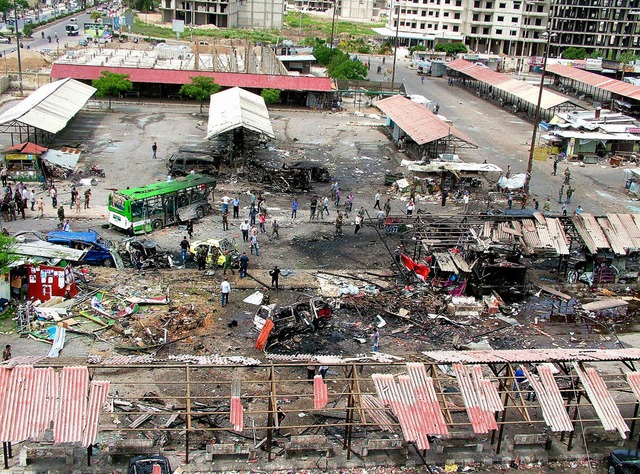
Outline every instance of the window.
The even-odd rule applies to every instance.
[[[453,27],[453,31],[456,32],[460,31],[459,30],[459,26],[455,25]]]
[[[483,34],[485,35],[489,35],[490,33],[490,28],[485,28],[487,27],[483,28]]]
[[[511,20],[512,23],[517,23],[518,21],[518,17],[512,17]]]
[[[474,4],[474,8],[480,8],[480,1],[475,1]]]
[[[492,2],[487,2],[486,5],[486,7],[484,8],[491,9],[493,8],[493,6]]]
[[[427,27],[428,29],[432,29],[432,24],[427,24]]]
[[[471,33],[473,34],[477,34],[478,30],[478,28],[474,26],[475,27],[471,27]]]
[[[424,17],[426,16],[426,10],[424,10],[421,12],[421,16]]]
[[[454,13],[454,19],[460,19],[460,13]]]
[[[439,16],[439,11],[436,11],[435,13],[435,17],[438,18]]]
[[[461,7],[462,5],[462,0],[456,0],[455,6],[457,7]]]
[[[496,35],[502,35],[503,31],[502,29],[496,29]]]
[[[417,29],[417,24],[416,22],[412,22],[411,24],[411,28],[415,29],[416,27]]]
[[[506,7],[506,3],[499,3],[499,8],[501,9],[505,9]]]
[[[444,4],[445,3],[447,5],[449,5],[451,1],[452,0],[445,0]]]
[[[472,18],[473,21],[479,21],[479,16],[478,14],[474,14]]]
[[[435,24],[433,29],[435,30],[433,31],[437,31],[438,29],[438,24]]]
[[[432,17],[433,15],[433,11],[429,11],[428,14],[428,16]]]
[[[492,15],[488,14],[484,16],[484,21],[487,22],[491,22],[491,16]]]
[[[504,22],[504,16],[498,16],[497,19],[498,22]]]
[[[521,5],[519,2],[514,2],[513,7],[514,9],[519,10]]]
[[[423,30],[425,29],[425,23],[420,23],[420,29]]]
[[[444,12],[443,15],[445,17],[449,17],[449,12]]]
[[[449,29],[448,28],[448,25],[443,25],[442,29],[445,30]]]
[[[517,36],[517,30],[511,30],[510,32],[510,36]]]

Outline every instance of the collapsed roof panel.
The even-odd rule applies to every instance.
[[[210,110],[207,131],[207,139],[211,139],[230,131],[242,127],[258,134],[262,134],[271,138],[275,137],[264,99],[260,96],[237,87],[224,91],[212,95],[210,99]]]

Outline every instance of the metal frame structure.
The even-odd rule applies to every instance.
[[[404,433],[406,441],[413,443],[416,439],[406,439],[406,423],[424,415],[408,409],[419,401],[418,397],[412,401],[409,392],[399,392],[403,399],[400,410],[366,402],[380,398],[371,375],[381,374],[401,380],[410,365],[417,364],[346,361],[335,357],[289,361],[287,356],[280,356],[270,363],[249,366],[236,363],[191,365],[183,362],[160,360],[154,362],[134,357],[118,357],[88,366],[90,377],[110,380],[110,407],[128,405],[126,413],[101,413],[99,432],[115,432],[126,438],[129,434],[170,437],[181,433],[188,463],[196,434],[222,439],[229,432],[229,438],[245,438],[252,448],[266,443],[267,460],[274,460],[276,437],[281,438],[280,429],[287,429],[291,435],[325,432],[340,442],[348,460],[357,452],[354,447],[363,433],[370,438],[373,431],[384,430]],[[544,434],[570,451],[577,433],[583,437],[588,448],[585,427],[599,425],[607,430],[618,430],[623,438],[633,438],[640,408],[640,387],[634,363],[640,359],[640,349],[606,350],[554,350],[431,352],[416,356],[431,379],[448,434],[440,440],[430,439],[444,447],[462,433],[463,439],[478,438],[478,443],[491,432],[490,444],[497,455],[501,452],[507,434]],[[479,430],[473,419],[467,396],[481,401],[483,390],[463,386],[453,373],[462,368],[481,373],[485,384],[490,384],[499,396],[503,409],[490,414],[495,420],[494,429]],[[528,374],[547,363],[553,363],[559,372],[552,377],[563,405],[551,407],[536,390],[537,400],[526,400],[533,389],[518,380],[517,369],[522,367]],[[326,380],[330,389],[326,406],[314,409],[314,383],[305,379],[309,364],[317,368],[321,365],[331,366]],[[250,421],[237,433],[231,421],[230,398],[238,393],[241,385],[242,419]],[[53,367],[78,366],[79,360],[64,361],[56,359],[35,363],[35,367]],[[571,418],[572,430],[556,431],[555,435],[546,432],[563,425],[557,420]],[[6,466],[11,449],[10,440],[3,440]],[[162,387],[162,395],[148,393],[150,386]],[[278,410],[287,415],[283,426],[279,426]],[[605,373],[601,373],[606,364],[616,364]],[[158,376],[149,380],[148,372],[157,372]],[[133,421],[122,423],[125,414]],[[419,454],[425,448],[414,445]],[[151,418],[153,426],[143,426]],[[10,409],[5,400],[2,410]],[[602,386],[593,388],[594,380]],[[600,375],[591,366],[599,368]]]

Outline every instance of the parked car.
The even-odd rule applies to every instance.
[[[295,335],[325,327],[331,319],[333,310],[330,304],[321,298],[313,297],[308,298],[289,306],[278,307],[274,304],[268,305],[261,305],[254,316],[254,325],[257,330],[261,331],[267,319],[273,320],[274,327],[270,334],[265,347],[266,348],[278,341],[283,341]]]
[[[76,232],[54,231],[48,233],[44,239],[48,242],[80,250],[88,250],[82,262],[91,265],[101,265],[107,267],[113,267],[115,262],[114,259],[115,247],[112,242],[104,239],[95,231],[91,230],[85,232]]]
[[[0,37],[0,44],[9,44],[11,41],[9,37],[1,36]]]
[[[611,452],[608,461],[608,470],[609,474],[640,474],[640,451],[636,449],[619,449]]]
[[[81,46],[85,47],[88,46],[89,43],[87,39],[83,38],[78,41],[78,45]]]
[[[240,252],[237,250],[237,246],[234,239],[230,240],[226,238],[221,239],[210,239],[202,241],[195,241],[191,243],[191,248],[190,252],[195,256],[199,248],[203,246],[206,248],[207,254],[206,264],[210,267],[222,266],[224,262],[224,258],[220,259],[226,254],[226,250],[230,252],[232,259],[232,265],[236,267],[239,265]]]
[[[154,466],[159,466],[161,470],[157,471],[160,474],[171,474],[172,472],[169,460],[166,456],[160,455],[149,455],[147,456],[138,456],[133,458],[129,461],[128,474],[153,474],[154,470]]]

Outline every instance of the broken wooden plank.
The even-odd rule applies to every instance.
[[[570,301],[572,298],[572,296],[566,294],[556,290],[548,286],[544,285],[537,285],[541,290],[545,292],[558,297],[566,301]]]

